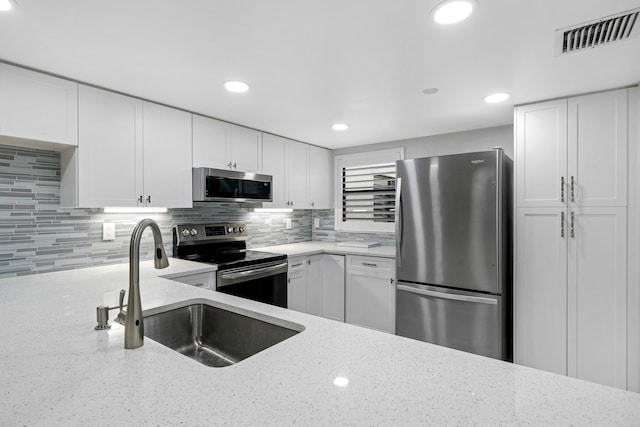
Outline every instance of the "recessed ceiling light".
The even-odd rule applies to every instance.
[[[340,376],[339,376],[335,378],[334,379],[334,384],[339,387],[346,387],[349,383],[349,382],[348,378]]]
[[[350,125],[342,123],[337,123],[339,124],[334,124],[332,127],[333,130],[338,131],[344,131],[348,129]]]
[[[487,103],[497,103],[502,102],[508,99],[511,96],[507,93],[497,93],[485,97],[484,100]]]
[[[436,22],[442,24],[451,24],[459,22],[467,18],[473,11],[477,4],[475,0],[446,0],[434,8],[433,12],[433,17]]]
[[[224,83],[225,90],[226,89],[231,92],[238,93],[243,93],[248,91],[249,90],[249,86],[247,83],[239,81],[228,81]]]
[[[436,93],[440,90],[437,88],[427,88],[422,91],[424,93],[422,94],[431,95]]]
[[[11,10],[13,6],[11,1],[9,0],[0,0],[0,11],[7,11]]]

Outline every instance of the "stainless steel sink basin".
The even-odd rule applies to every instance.
[[[207,366],[222,367],[234,364],[283,341],[299,333],[305,328],[301,325],[243,310],[233,311],[203,302],[188,301],[179,306],[175,305],[153,310],[144,316],[144,336],[156,341]]]

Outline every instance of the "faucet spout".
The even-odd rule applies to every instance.
[[[153,219],[144,219],[137,224],[133,231],[130,242],[129,271],[129,291],[127,309],[125,320],[125,349],[134,349],[143,346],[144,328],[140,295],[139,278],[139,261],[140,243],[143,231],[149,226],[152,231],[155,245],[154,256],[154,267],[157,269],[167,268],[169,264],[168,259],[164,250],[161,233],[158,225]]]

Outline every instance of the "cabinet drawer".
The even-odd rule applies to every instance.
[[[305,271],[307,267],[307,258],[305,257],[298,257],[294,258],[289,258],[288,261],[288,268],[289,274],[299,271]]]
[[[371,257],[347,256],[347,269],[353,270],[390,273],[390,272],[394,271],[394,260],[389,258]]]

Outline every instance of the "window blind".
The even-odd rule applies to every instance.
[[[395,195],[396,173],[395,163],[381,164],[342,168],[342,221],[360,221],[393,223],[395,219]]]

